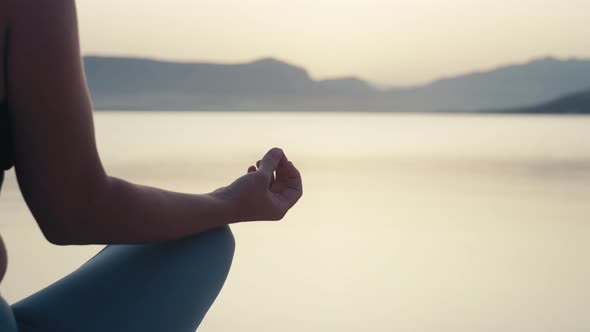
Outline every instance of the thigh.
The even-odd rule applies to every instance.
[[[222,288],[231,264],[234,250],[234,240],[229,227],[224,227],[181,240],[147,245],[110,245],[73,273],[45,289],[13,305],[16,320],[25,331],[86,332],[122,331],[131,332],[158,332],[162,331],[177,332],[194,332]]]

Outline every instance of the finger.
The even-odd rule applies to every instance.
[[[257,170],[255,166],[251,165],[253,166],[249,166],[247,172],[248,173],[255,172]]]
[[[282,196],[281,197],[281,205],[287,210],[291,209],[294,205],[296,205],[299,200],[302,196],[301,193],[293,189],[286,189],[278,195]]]
[[[259,171],[269,176],[272,176],[274,171],[276,170],[283,155],[283,151],[278,148],[273,148],[267,152],[260,162]]]
[[[301,175],[299,171],[291,161],[287,162],[288,176],[287,184],[289,188],[291,188],[297,191],[302,195],[303,188],[302,185],[302,180]]]
[[[288,159],[285,153],[283,151],[283,156],[280,161],[276,170],[276,180],[284,182],[287,181],[289,172],[288,171]]]
[[[281,204],[284,209],[288,210],[297,203],[303,194],[302,181],[300,173],[298,169],[294,166],[292,162],[286,162],[286,172],[288,176],[287,180],[279,182],[271,189],[274,193],[280,197]]]
[[[260,161],[259,159],[256,163],[256,167],[259,168],[260,168],[261,159]]]

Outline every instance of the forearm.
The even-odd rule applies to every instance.
[[[234,217],[232,203],[212,194],[183,194],[135,184],[113,177],[107,177],[104,184],[87,204],[87,211],[83,211],[71,221],[67,223],[69,230],[61,232],[67,235],[62,244],[101,244],[154,242],[178,239],[237,221]]]

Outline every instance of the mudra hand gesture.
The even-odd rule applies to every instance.
[[[249,166],[247,173],[229,185],[218,189],[212,193],[230,201],[234,214],[238,221],[273,220],[281,220],[287,212],[302,197],[302,180],[299,172],[292,162],[288,160],[284,152],[278,148],[273,148],[266,153],[263,158],[254,165]]]

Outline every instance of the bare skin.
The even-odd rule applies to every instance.
[[[280,220],[302,195],[302,183],[300,173],[280,148],[274,148],[266,153],[257,166],[247,167],[247,173],[229,185],[207,194],[192,194],[178,193],[130,183],[121,179],[109,176],[103,167],[96,148],[91,105],[80,56],[75,4],[75,0],[0,0],[1,61],[0,72],[0,102],[8,101],[12,122],[16,175],[23,197],[47,240],[58,245],[89,244],[143,243],[178,239],[231,223],[262,220]],[[7,262],[0,260],[0,271],[4,271]],[[0,244],[0,256],[4,258],[5,250]]]

